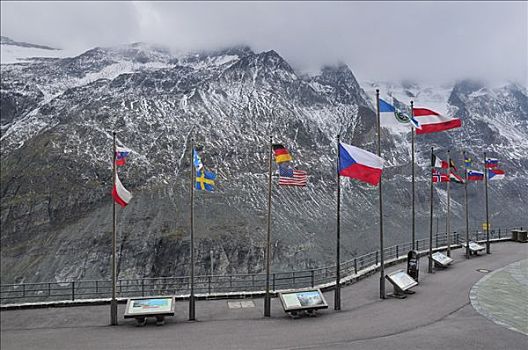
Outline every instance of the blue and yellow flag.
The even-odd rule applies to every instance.
[[[195,188],[198,190],[204,190],[212,192],[214,190],[214,186],[215,184],[214,180],[216,180],[216,174],[212,172],[199,170],[201,171],[197,171],[196,175],[196,179]]]

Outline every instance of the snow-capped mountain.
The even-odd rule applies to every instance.
[[[111,181],[112,131],[116,130],[118,143],[133,150],[125,167],[119,169],[120,179],[135,197],[125,209],[118,208],[119,278],[182,275],[188,271],[189,194],[190,188],[190,138],[201,148],[205,166],[218,174],[215,193],[195,193],[195,241],[198,273],[207,271],[210,251],[214,254],[216,273],[253,272],[262,270],[266,227],[267,178],[270,135],[290,150],[297,168],[309,171],[309,185],[305,188],[273,188],[273,265],[279,271],[332,264],[335,244],[335,138],[339,132],[343,141],[375,152],[375,117],[372,89],[378,86],[389,93],[389,86],[376,83],[359,84],[346,64],[324,67],[319,75],[307,77],[298,73],[275,51],[257,53],[244,46],[209,52],[176,53],[162,47],[139,43],[109,48],[95,48],[73,57],[36,60],[1,65],[1,98],[2,282],[108,277],[111,231]],[[402,104],[428,96],[446,104],[446,113],[457,112],[464,121],[464,134],[457,131],[417,139],[418,152],[418,237],[424,236],[427,219],[427,151],[431,144],[467,149],[478,159],[491,132],[495,138],[488,150],[502,160],[509,177],[492,188],[497,225],[511,223],[522,211],[520,195],[527,193],[526,176],[527,142],[519,136],[528,132],[527,90],[515,85],[476,94],[462,82],[440,89],[394,84],[390,91]],[[383,128],[383,156],[388,162],[384,177],[387,245],[409,240],[410,219],[409,145],[410,134]],[[377,247],[377,189],[345,178],[342,184],[342,243],[344,259]],[[461,199],[455,194],[454,213],[460,220],[452,225],[461,227]],[[472,218],[480,223],[483,213],[472,212]],[[441,202],[445,192],[438,188]],[[510,204],[508,212],[499,209]]]

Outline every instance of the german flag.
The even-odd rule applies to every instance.
[[[284,146],[280,144],[273,144],[272,147],[275,156],[275,160],[277,164],[290,161],[292,160],[292,157]]]

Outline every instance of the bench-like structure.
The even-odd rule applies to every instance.
[[[436,266],[443,268],[447,268],[454,260],[446,255],[440,252],[436,252],[432,254],[432,259]]]
[[[163,325],[164,323],[165,316],[174,316],[175,301],[175,297],[143,297],[141,298],[132,298],[128,299],[124,316],[125,319],[130,318],[135,318],[138,326],[145,326],[147,317],[152,317],[156,318],[156,325]]]
[[[409,289],[419,284],[414,279],[403,270],[401,269],[388,274],[384,277],[393,285],[394,291],[391,296],[401,299],[405,298],[407,294],[414,294],[415,292]]]
[[[485,246],[483,246],[475,242],[471,241],[469,243],[469,249],[470,255],[478,255],[478,253],[483,251],[486,249]],[[466,247],[466,243],[462,243],[462,247]]]
[[[329,307],[320,289],[316,288],[308,289],[279,293],[279,297],[284,310],[288,314],[293,318],[298,318],[303,314],[310,316],[316,316],[316,311],[319,309],[325,309]]]

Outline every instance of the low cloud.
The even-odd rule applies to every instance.
[[[19,40],[65,48],[90,48],[94,46],[108,46],[139,41],[163,44],[181,50],[210,49],[246,43],[258,51],[275,49],[300,72],[315,72],[322,65],[343,61],[351,67],[360,80],[392,80],[409,79],[439,82],[470,77],[496,81],[512,80],[526,84],[528,72],[528,4],[523,2],[305,2],[16,2],[1,2],[1,31],[3,35]]]

